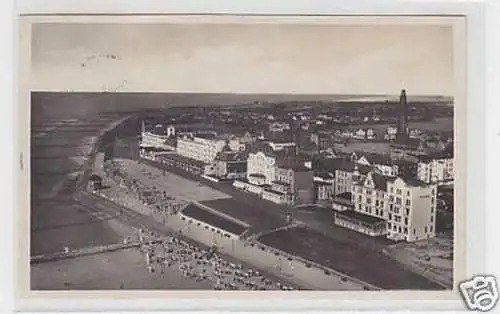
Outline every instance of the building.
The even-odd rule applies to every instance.
[[[314,203],[314,199],[315,195],[313,183],[313,170],[306,168],[298,162],[294,163],[289,160],[285,161],[281,160],[276,167],[275,172],[275,179],[272,181],[270,186],[265,187],[262,194],[262,198],[279,204],[296,205],[310,204]]]
[[[376,169],[382,174],[388,176],[397,176],[410,177],[417,178],[417,164],[416,160],[405,159],[400,156],[398,159],[396,155],[385,155],[370,153],[366,153],[364,154],[360,153],[361,158],[355,159],[357,163],[362,165],[371,166]]]
[[[359,164],[356,163],[357,157],[350,160],[347,158],[325,158],[321,156],[316,156],[311,163],[312,168],[315,173],[329,173],[333,174],[334,182],[334,189],[333,196],[347,192],[351,193],[352,179],[354,174],[365,175],[373,169],[373,167],[369,165]],[[354,154],[349,157],[356,156]]]
[[[288,188],[288,192],[292,194],[292,201],[294,205],[310,204],[314,203],[315,195],[313,183],[314,174],[312,170],[304,166],[301,161],[287,159],[289,160],[280,160],[275,174],[275,180],[272,185],[273,187],[277,187],[283,190]]]
[[[207,134],[200,134],[192,136],[187,135],[177,139],[177,154],[184,157],[189,158],[207,163],[212,163],[219,152],[223,150],[227,143],[226,141],[218,139],[215,135]]]
[[[315,175],[313,179],[314,184],[316,193],[316,201],[319,203],[325,203],[329,202],[333,198],[334,192],[334,185],[335,181],[333,173],[321,173]]]
[[[377,136],[374,130],[370,128],[366,130],[366,139],[369,140],[376,140],[377,138]]]
[[[353,205],[352,201],[351,192],[346,192],[333,196],[332,201],[332,207],[334,211],[334,213],[337,212],[342,211],[353,210]]]
[[[153,147],[140,147],[139,150],[139,157],[142,158],[154,161],[158,160],[158,158],[162,155],[172,153],[165,150],[165,149]]]
[[[367,176],[357,178],[352,185],[351,196],[354,214],[349,214],[350,224],[345,224],[346,227],[371,235],[386,235],[390,240],[410,242],[435,237],[435,224],[437,187],[414,179],[385,176],[371,171]],[[381,229],[382,221],[386,222],[386,230]],[[354,224],[357,218],[358,224]]]
[[[344,160],[337,161],[337,164],[335,170],[335,190],[334,194],[336,195],[341,194],[347,192],[351,192],[351,189],[353,181],[353,177],[358,176],[364,176],[374,169],[370,166],[363,165],[359,165],[353,162]]]
[[[278,122],[274,122],[269,124],[269,131],[272,132],[282,132],[286,130],[290,130],[290,125],[287,123]]]
[[[260,185],[271,184],[275,177],[276,155],[268,152],[262,151],[255,152],[249,153],[247,160],[247,179],[251,184]]]
[[[291,141],[281,140],[276,140],[274,141],[269,141],[267,142],[270,147],[275,151],[280,151],[284,149],[296,148],[296,143]]]
[[[409,132],[409,138],[418,139],[420,139],[421,138],[423,134],[421,133],[423,132],[418,129],[411,129]]]
[[[310,137],[311,142],[320,150],[325,150],[331,147],[332,142],[331,140],[331,136],[328,132],[316,132],[311,134]]]
[[[246,150],[247,148],[247,144],[239,139],[234,138],[229,140],[228,145],[231,150],[237,152],[242,152]]]
[[[237,188],[260,195],[264,199],[281,204],[308,204],[313,203],[314,199],[313,176],[313,170],[304,166],[304,157],[295,155],[285,150],[276,152],[266,144],[260,148],[256,148],[248,154],[247,163],[247,171],[246,180],[239,180],[232,185]]]
[[[435,237],[437,193],[437,186],[426,184],[418,180],[398,178],[388,184],[388,193],[389,199],[388,206],[388,231],[387,238],[394,240],[402,240],[410,242]]]
[[[425,156],[421,157],[418,163],[418,167],[417,174],[418,179],[426,183],[435,183],[439,185],[443,184],[448,183],[454,179],[454,157],[444,154],[437,154],[430,156]]]
[[[371,166],[379,170],[383,175],[390,176],[396,176],[398,173],[398,166],[395,160],[387,156],[376,154],[372,154],[366,153],[359,158],[356,162],[361,165]]]
[[[387,205],[388,207],[387,192],[387,183],[396,179],[396,177],[386,176],[371,171],[365,178],[360,178],[353,182],[351,193],[353,206],[354,211],[367,215],[387,220],[388,216],[388,212]]]
[[[398,129],[394,127],[388,127],[386,130],[384,137],[384,140],[387,141],[394,141],[396,138],[396,134],[397,136]]]
[[[370,236],[381,236],[387,233],[387,224],[385,220],[375,217],[361,214],[355,211],[351,210],[346,210],[342,211],[334,211],[334,220],[336,225],[356,231]]]
[[[247,156],[245,152],[231,151],[224,151],[217,154],[213,163],[206,169],[205,174],[208,175],[213,176],[218,179],[227,180],[243,179],[246,178],[247,170]]]
[[[360,128],[361,129],[356,130],[356,132],[355,132],[353,137],[356,139],[362,140],[366,139],[366,132],[365,130]]]
[[[146,129],[144,121],[142,121],[141,130],[141,135],[140,148],[154,148],[166,151],[175,151],[176,147],[176,141],[175,137],[176,133],[176,130],[174,126],[169,126],[166,128],[161,124],[157,124],[149,130]]]
[[[182,156],[176,153],[164,153],[156,156],[156,160],[166,165],[179,168],[187,172],[197,175],[203,175],[205,171],[205,168],[207,164],[201,161],[187,157]]]
[[[342,131],[342,137],[345,138],[353,138],[355,135],[355,133],[351,130],[346,129]]]

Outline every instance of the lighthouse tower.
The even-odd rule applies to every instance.
[[[399,111],[398,135],[398,137],[403,140],[407,139],[408,121],[408,108],[406,90],[404,89],[401,91],[399,105],[400,106]]]

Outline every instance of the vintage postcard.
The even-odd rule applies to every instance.
[[[190,295],[229,296],[227,290],[245,291],[249,297],[277,296],[291,299],[314,292],[326,298],[459,299],[458,283],[466,278],[464,213],[465,161],[465,20],[460,17],[329,17],[177,16],[42,16],[21,18],[19,147],[20,153],[19,240],[19,290],[22,296],[140,295],[170,297]]]

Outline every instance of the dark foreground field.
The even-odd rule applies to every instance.
[[[403,269],[401,265],[392,259],[380,253],[376,253],[350,243],[339,241],[325,236],[317,232],[304,227],[297,227],[277,231],[264,235],[258,239],[260,242],[286,252],[326,266],[338,271],[380,287],[384,289],[389,289],[442,290],[440,286],[431,282],[423,277]]]

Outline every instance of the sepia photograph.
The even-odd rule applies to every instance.
[[[71,22],[31,22],[25,40],[29,45],[26,120],[29,148],[25,197],[29,198],[26,219],[29,230],[29,291],[172,290],[372,291],[385,290],[446,291],[456,289],[457,258],[463,259],[463,229],[456,227],[463,194],[455,192],[460,181],[457,144],[457,38],[453,23],[435,19],[422,23],[377,21],[329,23],[319,20],[268,22],[231,19],[231,23],[177,19],[167,23]]]

